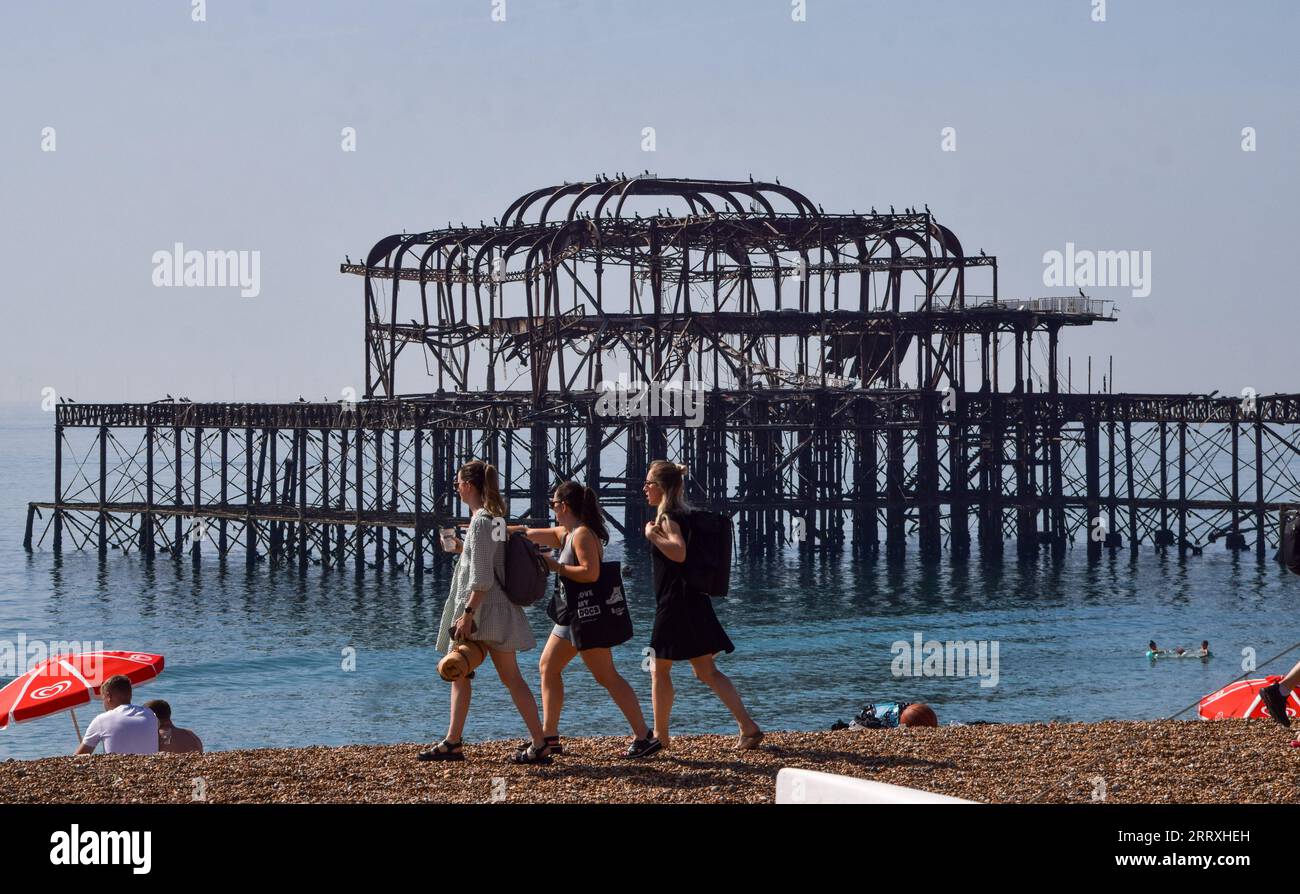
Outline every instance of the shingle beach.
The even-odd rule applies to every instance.
[[[506,761],[518,742],[467,742],[464,763],[420,763],[414,757],[426,744],[238,750],[192,755],[62,757],[0,762],[0,803],[493,803],[768,803],[774,800],[775,776],[782,767],[813,769],[877,780],[983,802],[1054,803],[1284,803],[1300,801],[1300,748],[1290,748],[1290,732],[1263,721],[1159,721],[959,726],[868,731],[770,732],[758,751],[733,751],[734,736],[675,736],[671,750],[639,762],[618,757],[628,740],[613,737],[565,739],[565,751],[551,766],[519,767]]]

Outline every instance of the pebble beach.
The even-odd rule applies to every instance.
[[[798,767],[871,779],[987,803],[1288,803],[1300,801],[1300,750],[1289,747],[1291,732],[1262,721],[1098,722],[1094,723],[1011,724],[823,732],[770,732],[757,751],[733,751],[734,736],[675,736],[670,750],[639,762],[618,757],[628,740],[612,737],[565,739],[565,753],[548,766],[520,767],[506,761],[519,742],[467,742],[464,763],[421,763],[414,759],[423,744],[240,750],[191,755],[61,757],[0,762],[0,803],[643,803],[647,804],[772,803],[777,772],[783,767]]]

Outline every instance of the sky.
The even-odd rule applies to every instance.
[[[1300,68],[1293,53],[1300,6],[1289,0],[1109,0],[1099,22],[1095,0],[807,0],[802,17],[792,0],[433,0],[371,3],[159,0],[91,4],[50,1],[0,11],[0,243],[6,255],[0,347],[0,400],[39,403],[46,387],[83,402],[152,400],[168,394],[199,400],[333,399],[362,380],[362,281],[337,270],[387,234],[491,219],[521,192],[602,172],[651,170],[670,177],[782,179],[831,211],[927,205],[968,249],[998,255],[1002,296],[1077,295],[1077,289],[1044,285],[1044,253],[1077,249],[1151,252],[1151,294],[1091,287],[1090,296],[1117,299],[1118,321],[1063,335],[1061,365],[1114,362],[1117,392],[1293,392],[1300,309],[1289,285],[1300,195]],[[155,252],[186,249],[258,251],[261,289],[253,298],[234,288],[166,288],[155,285]],[[643,151],[642,128],[655,127],[655,152]],[[343,151],[343,128],[355,128],[355,151]],[[954,128],[956,151],[943,151],[944,128]],[[1254,128],[1254,151],[1243,151],[1243,128]]]

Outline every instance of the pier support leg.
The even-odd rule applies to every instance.
[[[1090,560],[1095,561],[1101,558],[1104,537],[1101,536],[1100,467],[1099,424],[1096,419],[1090,417],[1085,422],[1085,475],[1087,528],[1087,555]]]
[[[950,533],[950,548],[953,560],[964,560],[969,556],[970,546],[968,490],[969,474],[969,458],[967,438],[966,409],[964,392],[957,392],[956,404],[953,408],[949,424],[948,447],[949,451]]]
[[[63,428],[62,424],[56,421],[55,428],[55,452],[54,465],[55,491],[54,498],[55,506],[53,522],[53,546],[56,554],[61,553],[62,543],[63,524],[62,511],[58,508],[62,503],[62,462]]]
[[[938,499],[939,468],[938,461],[937,395],[928,391],[922,391],[919,398],[919,408],[916,489],[916,500],[918,511],[920,554],[923,562],[932,563],[940,560],[942,540]]]
[[[145,483],[146,493],[145,510],[142,515],[140,535],[141,539],[140,550],[147,561],[155,558],[155,475],[154,446],[156,434],[153,426],[149,424],[146,428],[145,438],[146,452],[146,479]]]
[[[889,426],[886,431],[886,558],[892,560],[902,559],[906,551],[906,526],[904,480],[904,435],[900,425],[902,421],[896,402],[889,407]]]
[[[422,586],[425,561],[426,534],[424,516],[424,488],[425,490],[423,451],[424,434],[422,429],[416,428],[413,435],[414,513],[415,518],[412,548],[413,577],[417,590]]]
[[[98,499],[100,506],[97,528],[97,542],[98,552],[101,557],[105,556],[107,552],[107,526],[108,514],[103,508],[107,502],[107,461],[106,456],[107,448],[108,430],[107,426],[101,425],[98,431],[99,468],[98,477]]]

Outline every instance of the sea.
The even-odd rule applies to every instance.
[[[789,553],[737,562],[729,596],[714,605],[737,650],[718,659],[760,725],[767,730],[823,730],[854,717],[867,702],[927,702],[942,723],[1082,721],[1195,717],[1197,699],[1254,668],[1253,676],[1285,672],[1300,651],[1263,666],[1299,638],[1300,580],[1277,564],[1215,544],[1188,558],[1144,544],[1135,557],[1125,547],[1091,563],[1080,541],[1058,562],[1046,556],[1022,563],[1009,542],[999,562],[976,552],[968,561],[922,565],[914,547],[903,561]],[[435,626],[448,593],[448,575],[427,573],[420,587],[404,572],[353,572],[232,561],[155,558],[51,548],[49,538],[28,554],[22,544],[27,503],[53,496],[53,415],[32,404],[0,404],[0,651],[19,642],[79,642],[165,655],[165,671],[137,692],[136,702],[161,697],[171,704],[176,724],[197,731],[208,749],[434,742],[446,732],[450,688],[436,675]],[[639,693],[650,717],[650,678],[643,666],[654,612],[648,555],[614,540],[607,555],[621,559],[636,635],[615,651],[616,665]],[[610,698],[577,660],[567,670],[562,735],[626,735],[631,732]],[[491,669],[476,677],[465,740],[524,739],[525,727]],[[677,665],[673,733],[736,733],[736,724],[712,692]],[[78,745],[71,718],[62,714],[0,729],[0,759],[68,754]],[[540,604],[528,610],[540,646],[519,656],[527,680],[539,696],[537,660],[550,625]],[[1150,661],[1145,654],[1152,638],[1162,647],[1194,647],[1209,639],[1212,657]],[[0,686],[25,668],[0,668]],[[77,712],[82,729],[95,711],[91,704]]]

